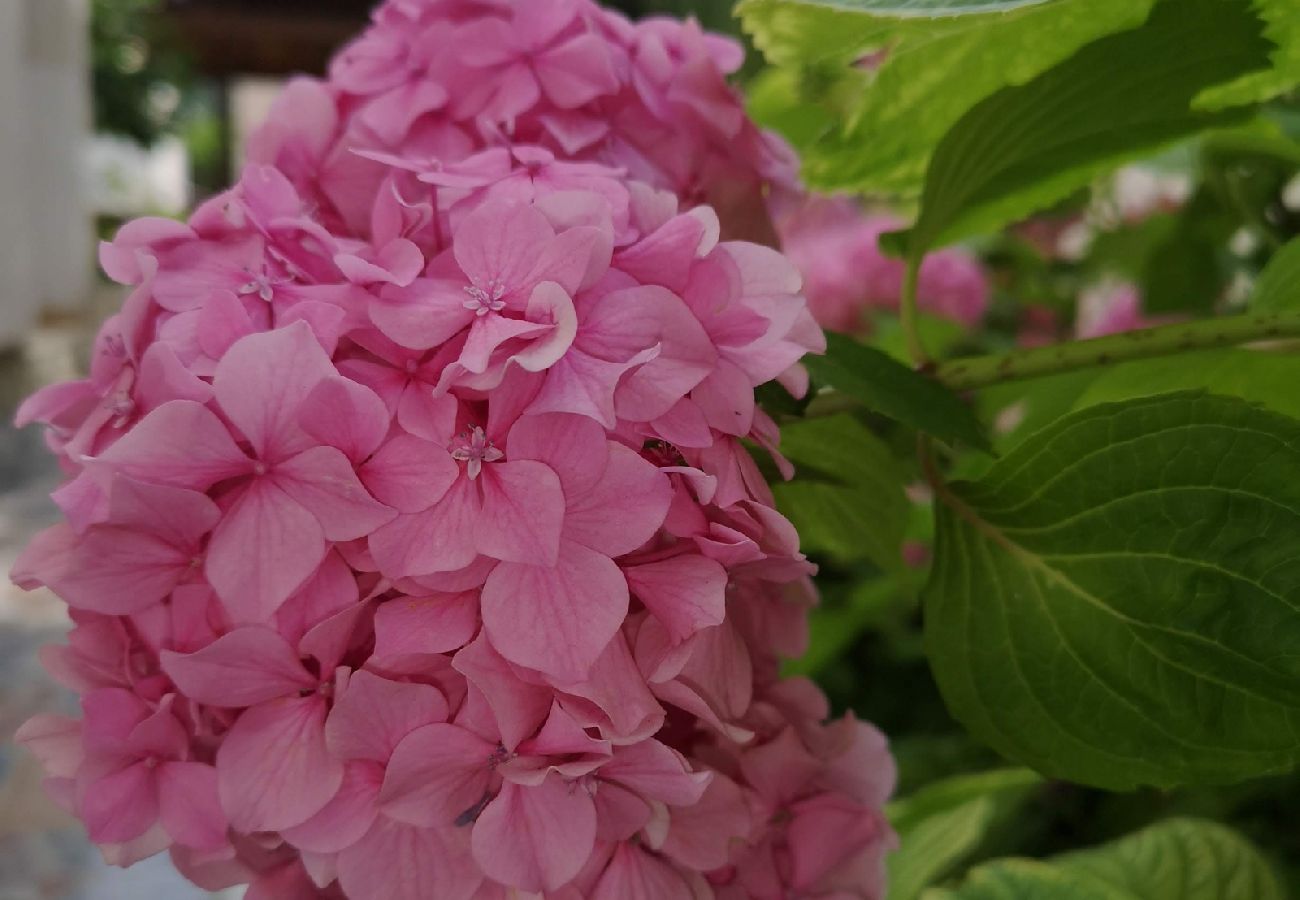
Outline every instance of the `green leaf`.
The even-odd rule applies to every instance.
[[[803,361],[818,383],[836,389],[882,414],[947,442],[961,442],[986,450],[989,445],[981,425],[969,407],[956,395],[932,379],[907,367],[883,352],[836,333],[827,333],[827,355],[806,357]]]
[[[1254,288],[1251,303],[1253,309],[1261,311],[1283,311],[1300,309],[1300,238],[1296,238],[1282,247],[1272,258],[1261,274]]]
[[[1197,101],[1202,108],[1222,108],[1267,100],[1293,89],[1300,80],[1300,6],[1293,0],[1254,0],[1254,5],[1267,24],[1266,33],[1275,46],[1271,55],[1271,68],[1243,76],[1231,83],[1208,90]]]
[[[1031,791],[1042,784],[1042,779],[1032,771],[1016,768],[953,777],[931,785],[908,797],[891,803],[886,812],[900,839],[900,848],[887,858],[890,900],[914,900],[924,888],[947,876],[978,849],[998,823],[1014,812]]]
[[[1127,890],[1135,900],[1285,900],[1285,894],[1268,864],[1250,843],[1233,831],[1217,823],[1188,819],[1171,819],[1099,848],[1056,857],[1056,864],[1065,871],[1084,873],[1117,889]]]
[[[1038,861],[1021,859],[998,860],[974,869],[962,886],[951,890],[927,892],[925,900],[1287,900],[1282,887],[1259,852],[1241,836],[1218,823],[1189,819],[1170,819],[1098,848]]]
[[[1112,789],[1231,781],[1293,767],[1300,759],[1300,507],[1300,422],[1231,398],[1183,393],[1090,407],[1032,436],[995,464],[978,483],[958,483],[939,490],[936,559],[924,596],[926,649],[937,681],[952,712],[969,730],[1007,757],[1046,774]]]
[[[1203,351],[1115,365],[1098,375],[1074,403],[1074,409],[1178,391],[1201,389],[1246,400],[1300,420],[1300,356],[1290,353],[1236,349]]]
[[[803,550],[824,553],[842,563],[868,559],[885,569],[898,569],[901,564],[900,549],[910,507],[904,491],[904,480],[888,447],[863,424],[847,414],[792,423],[782,429],[781,450],[798,468],[795,481],[773,485],[779,507],[799,529]]]
[[[928,161],[945,132],[972,106],[1006,85],[1024,83],[1098,37],[1141,24],[1154,0],[903,0],[819,2],[815,0],[741,0],[737,13],[768,61],[782,67],[781,85],[754,108],[761,122],[779,128],[795,126],[787,135],[804,155],[806,177],[814,187],[913,197],[919,193]],[[882,57],[874,73],[857,65],[862,58]]]
[[[974,107],[942,138],[927,173],[920,215],[907,240],[912,255],[965,236],[993,230],[1058,201],[1108,169],[1194,133],[1247,118],[1247,111],[1205,111],[1192,109],[1198,93],[1267,64],[1268,43],[1261,34],[1261,23],[1244,0],[1168,0],[1158,4],[1141,28],[1106,36],[1024,85],[1005,88]]]

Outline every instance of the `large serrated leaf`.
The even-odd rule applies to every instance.
[[[976,868],[959,888],[927,892],[924,900],[1285,900],[1285,893],[1262,855],[1240,835],[1217,823],[1188,819],[1169,819],[1104,846],[1043,861],[1019,859],[998,860]]]
[[[1270,260],[1256,283],[1251,302],[1252,309],[1263,311],[1300,310],[1300,237],[1285,244]]]
[[[943,137],[928,168],[920,215],[906,242],[913,256],[969,235],[995,230],[1064,198],[1102,172],[1199,131],[1246,119],[1246,110],[1207,111],[1193,107],[1199,93],[1268,66],[1269,43],[1262,35],[1262,24],[1246,0],[1164,0],[1140,28],[1103,37],[1024,85],[1002,89],[971,109]]]
[[[1300,422],[1231,398],[1182,393],[1096,406],[1068,416],[1023,442],[975,483],[958,483],[940,491],[935,564],[924,597],[927,654],[950,710],[975,734],[1009,758],[1049,775],[1113,789],[1231,781],[1290,768],[1300,761],[1300,506]]]
[[[745,28],[770,62],[784,68],[754,112],[771,127],[794,127],[788,135],[802,152],[807,180],[815,187],[901,196],[918,194],[928,161],[945,132],[971,107],[1004,86],[1025,83],[1100,36],[1141,24],[1154,0],[899,0],[822,2],[818,0],[743,0],[737,7]],[[857,64],[866,57],[877,65],[871,72]]]

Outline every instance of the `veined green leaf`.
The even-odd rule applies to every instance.
[[[1240,835],[1217,823],[1188,819],[1171,819],[1100,847],[1043,861],[1020,859],[997,860],[974,869],[963,885],[955,889],[927,892],[925,900],[1285,900],[1285,893],[1260,853]]]
[[[1300,237],[1285,244],[1270,260],[1256,283],[1251,302],[1252,308],[1260,311],[1300,309]]]
[[[1032,790],[1042,784],[1042,778],[1028,769],[1005,769],[944,779],[890,805],[886,812],[900,839],[900,848],[887,858],[890,900],[914,900],[924,888],[947,876],[984,842],[1000,820],[1013,813]]]
[[[907,367],[880,350],[864,345],[844,335],[827,333],[827,355],[806,357],[803,361],[818,383],[835,388],[877,412],[948,442],[959,441],[981,449],[988,448],[988,441],[978,420],[968,406],[956,395],[932,379]]]
[[[1158,3],[1142,27],[1104,37],[1023,85],[1004,88],[970,110],[943,136],[927,172],[920,215],[906,242],[913,255],[966,236],[996,229],[1061,199],[1106,170],[1199,131],[1246,119],[1247,111],[1205,111],[1192,108],[1195,98],[1206,89],[1267,66],[1269,45],[1261,33],[1262,24],[1245,0],[1168,0]]]
[[[884,569],[897,569],[901,564],[900,549],[908,514],[908,502],[904,492],[903,477],[887,446],[864,425],[847,414],[790,423],[782,429],[781,451],[798,467],[794,481],[773,485],[779,506],[798,528],[805,551],[824,552],[841,563],[869,559]]]
[[[973,733],[1009,758],[1046,774],[1111,789],[1229,781],[1290,768],[1300,761],[1300,494],[1300,422],[1231,398],[1182,393],[1089,407],[1032,436],[994,464],[978,483],[958,483],[940,491],[935,564],[924,597],[927,654],[949,708]]]
[[[783,68],[781,88],[754,108],[762,122],[778,128],[798,123],[789,136],[803,153],[806,177],[814,187],[913,197],[919,192],[928,161],[945,132],[972,106],[1006,85],[1024,83],[1101,36],[1141,24],[1154,0],[839,0],[742,0],[737,9],[744,25],[768,60]],[[857,65],[861,59],[876,59],[874,70]]]

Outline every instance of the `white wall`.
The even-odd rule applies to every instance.
[[[29,329],[44,309],[73,309],[83,304],[93,284],[94,236],[82,163],[91,128],[91,112],[87,6],[85,0],[0,0],[0,345],[11,343]]]

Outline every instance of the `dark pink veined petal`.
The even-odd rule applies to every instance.
[[[692,392],[691,396],[703,412],[710,425],[722,433],[740,437],[747,435],[753,427],[755,411],[754,388],[742,369],[723,359],[718,365]]]
[[[482,491],[482,509],[476,525],[477,549],[482,554],[506,561],[542,565],[553,565],[559,552],[561,529],[564,522],[565,499],[558,476],[545,464],[530,459],[487,464],[478,478]]]
[[[568,413],[587,418],[610,430],[617,426],[615,393],[623,373],[652,358],[654,351],[648,351],[645,358],[635,357],[630,362],[609,362],[572,348],[547,371],[543,386],[530,410],[539,413]]]
[[[176,400],[164,404],[146,416],[99,457],[99,462],[112,470],[142,481],[204,491],[215,483],[251,471],[252,462],[236,445],[227,428],[212,411],[194,401]]]
[[[154,771],[141,760],[98,779],[86,786],[79,800],[78,812],[92,841],[105,844],[125,843],[143,835],[158,820],[158,798]]]
[[[348,898],[356,900],[468,900],[475,895],[484,879],[469,853],[465,833],[460,829],[420,828],[396,822],[381,816],[363,839],[340,854],[338,864],[339,881]]]
[[[606,41],[594,34],[584,33],[547,51],[535,58],[534,63],[537,78],[545,95],[557,106],[563,109],[575,109],[601,96],[617,93],[619,86]]]
[[[313,447],[279,464],[270,476],[276,486],[315,517],[325,538],[332,541],[348,541],[363,537],[396,517],[396,511],[374,499],[360,481],[347,457],[335,447]]]
[[[154,757],[158,759],[176,759],[186,754],[189,747],[189,734],[172,712],[173,698],[168,695],[148,716],[133,727],[125,743],[125,749],[139,758]]]
[[[489,789],[491,781],[491,759],[496,749],[494,745],[469,731],[450,724],[432,724],[413,731],[398,745],[389,762],[379,802],[384,813],[391,818],[414,825],[445,828],[464,827],[466,817],[471,823]]]
[[[455,259],[466,276],[476,285],[484,289],[495,283],[501,285],[508,292],[532,288],[527,278],[545,256],[555,235],[554,230],[544,215],[530,205],[489,200],[464,218],[455,236],[454,247]]]
[[[548,716],[553,700],[553,692],[546,686],[523,681],[509,663],[492,646],[481,632],[479,637],[458,652],[453,661],[454,668],[465,676],[483,696],[495,719],[503,747],[512,751],[527,737],[533,734]]]
[[[524,787],[507,781],[498,796],[486,808],[474,826],[472,844],[475,858],[488,876],[504,884],[528,891],[555,890],[570,881],[582,868],[594,849],[597,823],[594,804],[585,786],[553,773],[540,784]]]
[[[163,343],[154,343],[146,350],[140,362],[137,384],[137,399],[142,409],[151,410],[171,400],[188,400],[205,404],[212,396],[211,386],[182,365],[171,345]]]
[[[726,571],[719,563],[702,556],[690,554],[623,569],[632,592],[666,628],[675,641],[683,641],[701,629],[720,624],[725,616],[725,593],[728,579]]]
[[[380,605],[375,614],[375,644],[374,657],[378,659],[411,655],[429,655],[450,652],[467,644],[478,629],[478,596],[476,590],[457,594],[442,594],[426,597],[399,596]]]
[[[459,467],[443,447],[425,440],[407,435],[399,435],[386,443],[360,470],[361,479],[377,499],[402,513],[416,513],[427,509],[442,498],[460,475]]]
[[[612,236],[606,228],[589,225],[574,225],[557,234],[544,257],[539,260],[529,280],[533,282],[554,282],[568,295],[572,296],[598,282],[608,269],[612,255]],[[547,212],[553,222],[558,222],[563,214],[573,210],[579,197],[591,198],[595,196],[565,192],[544,198],[549,201]],[[605,205],[596,199],[599,215],[608,216]]]
[[[459,403],[454,396],[447,394],[435,395],[432,386],[420,381],[412,381],[402,390],[397,407],[397,421],[403,429],[413,435],[443,446],[449,445],[454,436]]]
[[[306,433],[321,443],[340,449],[354,464],[359,464],[372,455],[387,435],[391,417],[387,408],[375,392],[362,384],[340,376],[332,376],[322,380],[307,397],[300,409],[299,422]]]
[[[254,479],[237,499],[215,531],[208,546],[205,568],[206,576],[237,623],[265,622],[322,562],[327,546],[321,526],[316,517],[270,480],[264,477]]]
[[[382,572],[391,578],[455,571],[470,565],[478,555],[475,546],[475,530],[479,516],[480,502],[475,485],[467,478],[459,477],[435,505],[420,513],[401,515],[369,536],[369,547]]]
[[[302,824],[281,832],[286,841],[303,851],[326,854],[337,853],[357,843],[368,832],[378,816],[377,797],[385,774],[382,765],[366,761],[351,761],[346,764],[342,783],[337,793],[321,810]]]
[[[642,740],[657,732],[664,722],[665,712],[649,689],[622,633],[615,635],[593,665],[585,679],[578,682],[567,682],[551,679],[554,686],[565,694],[564,702],[568,706],[577,706],[575,699],[580,698],[587,703],[581,705],[584,726],[597,728],[603,738],[622,744]]]
[[[579,415],[554,413],[526,416],[518,420],[509,433],[506,446],[507,457],[513,460],[536,460],[546,464],[559,478],[565,497],[577,496],[593,487],[603,475],[608,458],[606,433],[597,422]]]
[[[683,866],[699,871],[710,871],[727,865],[735,845],[747,839],[755,823],[744,794],[735,783],[724,775],[714,772],[701,798],[691,804],[673,806],[671,820],[661,852]]]
[[[46,581],[69,606],[108,615],[131,615],[142,611],[165,598],[192,570],[193,551],[177,547],[156,535],[131,529],[101,526],[92,528],[71,552],[67,567],[57,576]]]
[[[337,697],[326,722],[325,733],[326,744],[332,754],[346,760],[362,759],[386,765],[398,743],[416,728],[446,720],[448,713],[447,703],[441,692],[432,685],[394,681],[363,670],[353,672],[341,696]]]
[[[337,792],[343,778],[343,763],[328,752],[324,738],[325,701],[317,695],[300,698],[281,698],[253,707],[242,714],[226,736],[216,755],[220,801],[234,828],[243,832],[278,831],[299,825],[321,810]]]
[[[169,835],[176,843],[198,850],[216,850],[226,845],[228,824],[218,798],[216,769],[212,766],[195,762],[167,762],[158,769],[158,785],[160,820]]]
[[[555,566],[533,566],[515,563],[501,563],[486,580],[481,599],[484,627],[493,646],[505,659],[565,681],[581,681],[624,621],[628,606],[628,588],[621,572],[609,558],[567,539],[563,543]]]
[[[398,238],[387,243],[376,252],[365,248],[363,253],[341,253],[334,257],[334,262],[348,279],[357,284],[387,283],[405,287],[413,282],[424,268],[424,258],[418,247],[409,240]]]
[[[697,891],[697,887],[685,875],[663,860],[648,853],[636,844],[625,842],[619,845],[607,867],[591,893],[592,900],[656,900],[669,897],[688,899],[709,895]]]
[[[177,546],[186,546],[197,543],[198,539],[212,529],[220,518],[220,511],[212,501],[199,492],[138,481],[122,476],[116,476],[110,488],[108,522],[113,525],[149,531]]]
[[[667,477],[652,464],[627,447],[611,443],[609,461],[601,481],[589,491],[577,497],[569,497],[564,526],[564,539],[576,542],[610,557],[616,557],[636,550],[652,537],[663,523],[672,500],[672,489]]]
[[[617,782],[648,798],[673,806],[689,806],[698,803],[714,775],[710,772],[692,772],[688,763],[681,754],[657,740],[649,739],[637,743],[620,746],[615,749],[613,759],[600,769],[599,778]]]
[[[369,311],[370,319],[382,333],[401,347],[417,350],[422,350],[437,346],[450,339],[473,321],[475,314],[464,306],[468,296],[461,285],[433,279],[418,279],[408,286],[385,288],[370,304]]]
[[[278,330],[250,335],[234,343],[217,366],[213,383],[216,400],[230,420],[248,440],[259,457],[268,462],[278,461],[310,445],[298,422],[300,407],[321,379],[335,375],[335,369],[308,324],[300,321]]]
[[[205,705],[236,708],[253,706],[276,698],[296,696],[299,692],[314,689],[319,681],[304,669],[297,654],[274,629],[253,625],[234,629],[195,653],[183,654],[165,650],[161,653],[161,667],[185,696]]]

